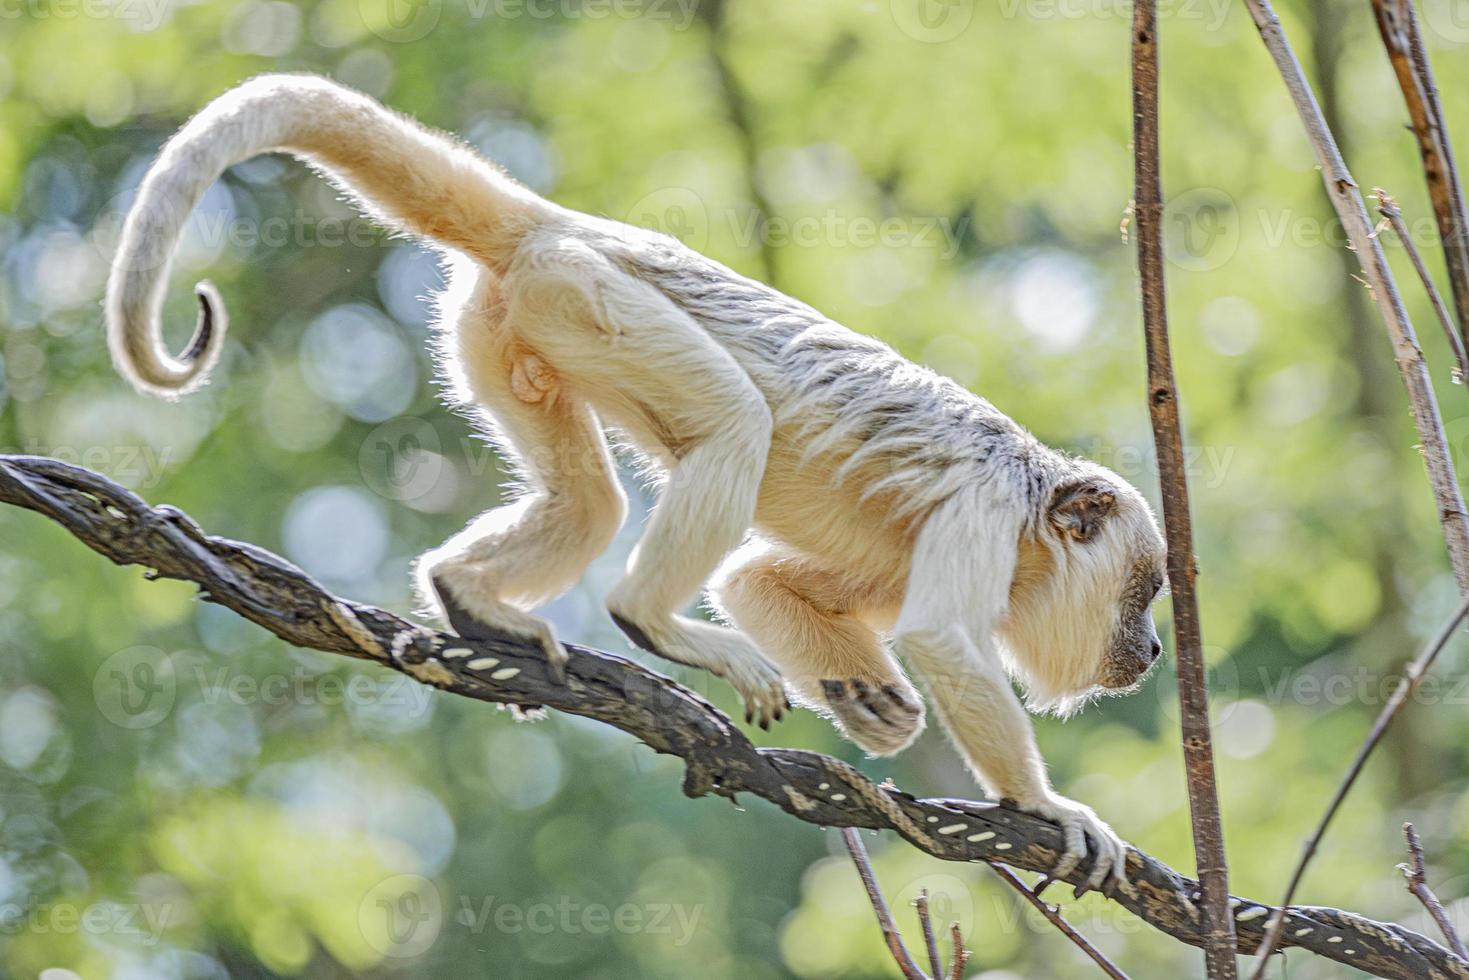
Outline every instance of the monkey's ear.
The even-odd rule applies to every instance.
[[[1074,540],[1084,542],[1092,539],[1106,520],[1116,509],[1116,496],[1108,487],[1089,481],[1084,481],[1059,487],[1052,498],[1048,516],[1050,524],[1060,534]]]

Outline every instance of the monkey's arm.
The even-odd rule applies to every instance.
[[[1086,856],[1088,835],[1096,845],[1096,859],[1088,885],[1099,888],[1110,875],[1125,888],[1126,844],[1088,807],[1057,794],[1050,784],[1030,721],[1004,670],[993,637],[995,625],[1005,612],[1010,583],[1014,573],[1020,517],[1003,503],[986,499],[980,491],[951,498],[929,518],[916,543],[906,597],[895,630],[895,649],[925,681],[946,729],[987,793],[1057,822],[1066,833],[1067,852],[1054,873],[1064,877]]]

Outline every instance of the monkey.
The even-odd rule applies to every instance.
[[[227,317],[216,289],[200,283],[195,333],[181,356],[166,350],[160,324],[163,291],[185,218],[229,166],[265,152],[286,152],[306,162],[381,224],[442,251],[449,279],[437,301],[436,354],[451,399],[474,414],[524,479],[520,496],[478,517],[415,564],[416,586],[427,607],[463,636],[506,634],[532,639],[559,670],[567,654],[551,625],[530,611],[569,589],[611,541],[628,514],[608,434],[632,447],[663,482],[641,540],[604,602],[612,619],[638,648],[722,676],[744,699],[747,718],[767,727],[795,702],[827,716],[844,736],[875,757],[901,752],[925,729],[926,707],[907,671],[921,680],[953,743],[987,794],[1059,824],[1066,846],[1054,874],[1064,878],[1092,855],[1087,887],[1128,886],[1125,843],[1092,809],[1053,790],[1026,709],[1066,716],[1100,694],[1134,690],[1163,652],[1150,611],[1164,584],[1165,543],[1147,501],[1129,482],[1100,464],[1047,447],[985,399],[762,283],[742,276],[663,234],[564,208],[531,191],[473,149],[334,81],[306,74],[253,77],[207,105],[167,143],[140,185],[124,226],[104,298],[109,350],[117,368],[139,392],[175,399],[203,385],[221,353]],[[714,621],[684,615],[705,588]]]

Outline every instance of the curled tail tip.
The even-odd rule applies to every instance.
[[[157,316],[146,308],[130,308],[125,304],[109,308],[109,323],[114,362],[121,374],[141,393],[171,400],[179,398],[203,386],[219,356],[227,323],[225,307],[217,289],[208,280],[197,283],[194,291],[200,307],[193,335],[183,352],[176,357],[168,353],[158,336]]]
[[[202,280],[195,284],[195,294],[200,306],[195,332],[181,358],[186,366],[192,367],[210,352],[216,338],[223,330],[226,314],[222,299],[216,287],[208,280]],[[205,364],[203,371],[209,369]]]

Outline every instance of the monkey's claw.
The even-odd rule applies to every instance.
[[[759,669],[748,669],[730,672],[725,677],[740,694],[745,704],[745,723],[756,723],[764,730],[769,730],[772,722],[781,721],[789,707],[782,678],[771,666],[762,662]]]
[[[820,682],[825,701],[837,724],[844,734],[872,755],[892,755],[906,747],[924,728],[924,708],[916,692],[906,683],[848,678],[844,679],[825,679]]]
[[[1091,808],[1051,792],[1045,799],[1023,808],[1058,824],[1064,833],[1066,851],[1049,876],[1060,880],[1074,872],[1090,852],[1094,855],[1093,867],[1085,882],[1073,889],[1079,895],[1092,890],[1106,891],[1109,884],[1129,895],[1136,893],[1127,878],[1126,862],[1128,846]],[[1095,847],[1094,851],[1087,850],[1089,840]]]

